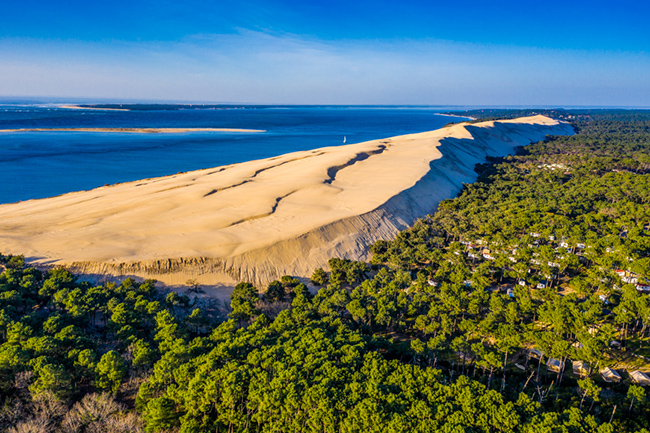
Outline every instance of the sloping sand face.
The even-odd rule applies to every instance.
[[[208,285],[233,284],[237,281],[265,283],[282,275],[308,276],[317,267],[326,267],[328,258],[368,259],[368,245],[380,239],[390,239],[417,219],[435,211],[438,202],[458,194],[464,182],[475,181],[474,167],[488,156],[500,156],[512,153],[514,148],[544,139],[547,134],[560,135],[574,134],[570,125],[542,116],[536,116],[508,121],[461,124],[433,131],[349,145],[297,152],[267,159],[110,186],[39,200],[0,205],[0,252],[24,255],[37,264],[61,264],[83,273],[98,275],[134,276],[157,279],[169,285],[184,284],[189,278]]]

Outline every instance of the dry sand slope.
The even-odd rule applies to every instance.
[[[182,284],[192,278],[203,284],[228,284],[243,280],[261,284],[285,274],[307,276],[331,257],[368,259],[368,245],[379,239],[389,239],[419,218],[433,212],[439,202],[458,193],[463,183],[475,180],[474,166],[488,156],[507,155],[516,147],[544,139],[547,134],[564,135],[574,133],[570,125],[542,116],[506,121],[456,125],[433,131],[349,145],[297,152],[266,159],[104,187],[55,197],[0,206],[0,252],[25,254],[31,261],[44,264],[64,264],[77,271],[97,275],[130,275],[155,279],[171,285]]]

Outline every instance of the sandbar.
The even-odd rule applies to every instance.
[[[237,132],[256,133],[265,132],[265,130],[234,128],[23,128],[19,129],[0,129],[0,132],[96,132],[119,133],[175,133],[198,132]]]
[[[62,108],[70,109],[83,110],[93,110],[114,111],[131,111],[131,110],[123,108],[115,108],[93,107],[88,106],[72,105],[63,105],[59,107]]]

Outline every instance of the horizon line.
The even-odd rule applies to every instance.
[[[234,102],[224,101],[217,102],[207,101],[148,99],[120,99],[95,97],[35,96],[0,96],[0,105],[12,105],[12,103],[19,103],[27,105],[43,104],[59,106],[64,105],[102,105],[106,104],[115,105],[139,105],[144,104],[149,105],[226,106],[233,105],[267,107],[394,107],[421,108],[438,108],[483,109],[564,109],[568,110],[577,109],[650,109],[650,105],[645,106],[623,105],[573,105],[559,104],[555,105],[543,104],[519,104],[515,105],[503,104],[409,104],[316,104],[283,103]]]

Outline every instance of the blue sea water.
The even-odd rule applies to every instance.
[[[440,108],[414,107],[268,106],[136,106],[131,111],[69,109],[51,105],[22,105],[0,104],[0,129],[51,128],[239,128],[265,130],[259,133],[237,132],[194,132],[167,134],[153,134],[106,132],[0,132],[0,204],[45,197],[117,183],[275,156],[289,152],[341,145],[345,136],[347,144],[436,129],[450,122],[464,119],[438,115]]]

